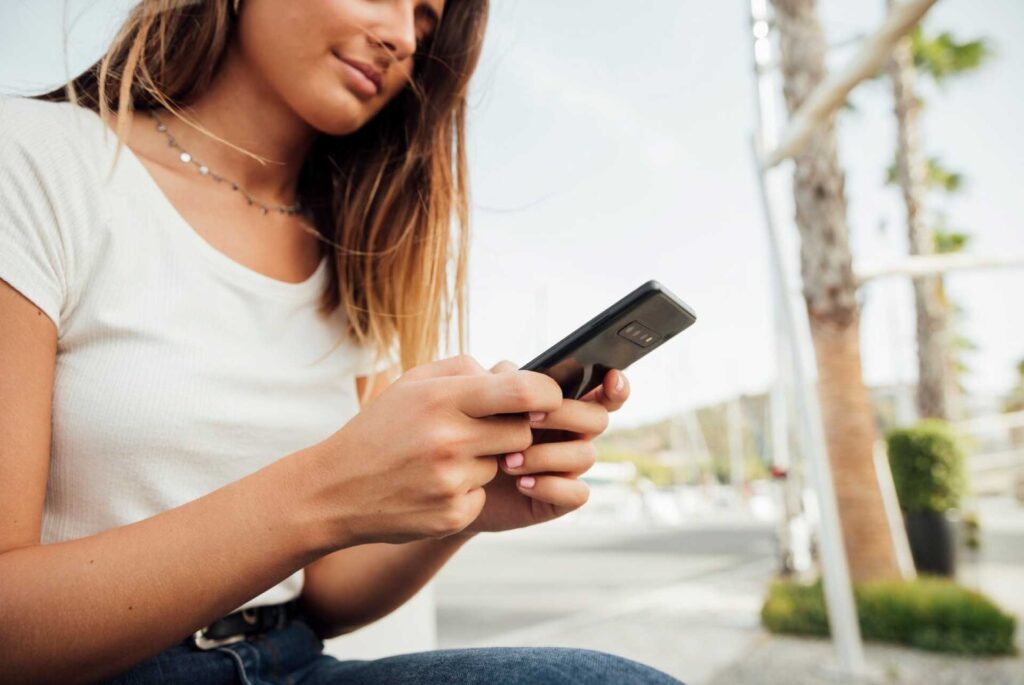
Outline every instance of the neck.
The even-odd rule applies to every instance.
[[[172,118],[170,123],[181,146],[219,175],[237,182],[252,194],[268,204],[290,205],[295,199],[299,173],[305,158],[316,136],[316,131],[274,94],[273,90],[246,65],[236,46],[231,46],[215,80],[202,96],[184,108],[185,114],[219,137],[238,147],[266,159],[262,162]]]

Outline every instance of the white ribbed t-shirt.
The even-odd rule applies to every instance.
[[[108,180],[117,137],[95,112],[75,105],[0,95],[0,276],[52,319],[59,331],[52,410],[53,432],[41,541],[45,544],[76,539],[144,519],[196,499],[334,433],[359,411],[354,377],[382,370],[386,362],[374,365],[371,351],[345,339],[343,311],[323,318],[315,307],[329,273],[327,257],[307,281],[290,283],[274,279],[236,262],[204,239],[182,217],[139,160],[125,145]],[[237,608],[284,602],[298,596],[305,576],[301,570]],[[253,237],[258,237],[260,216],[253,216]],[[226,191],[225,203],[239,199]]]

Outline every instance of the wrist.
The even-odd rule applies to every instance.
[[[271,467],[279,467],[285,472],[278,483],[278,490],[288,498],[291,516],[307,545],[322,556],[354,544],[354,538],[342,519],[334,513],[339,498],[325,489],[323,458],[323,453],[317,444],[297,451],[278,461]]]

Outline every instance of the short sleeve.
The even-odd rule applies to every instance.
[[[60,197],[55,195],[52,182],[47,182],[47,170],[42,159],[30,150],[31,140],[25,140],[18,136],[18,121],[7,118],[7,103],[0,100],[0,277],[32,302],[51,319],[58,328],[67,293],[67,268],[65,247],[58,216]]]

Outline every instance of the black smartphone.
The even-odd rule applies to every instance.
[[[695,312],[680,299],[656,280],[650,280],[635,289],[521,368],[546,374],[557,381],[566,399],[579,399],[601,384],[608,371],[612,369],[624,370],[632,364],[696,322]]]

